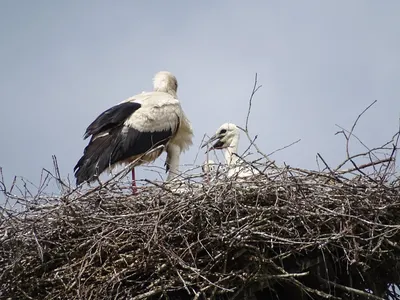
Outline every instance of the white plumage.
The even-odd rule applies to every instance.
[[[260,172],[254,168],[245,163],[240,161],[238,155],[237,157],[238,146],[240,135],[239,128],[235,124],[231,123],[223,123],[217,131],[202,147],[205,147],[215,141],[215,142],[208,150],[220,149],[224,151],[224,155],[228,170],[227,175],[228,177],[243,178],[260,174]]]
[[[217,177],[218,173],[219,165],[214,162],[213,160],[209,159],[203,163],[202,168],[203,175],[203,179],[205,182],[209,182],[215,180]]]
[[[100,114],[88,127],[84,136],[85,139],[91,136],[90,142],[85,149],[83,155],[74,168],[77,185],[86,181],[90,182],[94,180],[104,171],[122,163],[129,163],[137,161],[132,165],[136,166],[151,162],[161,155],[163,151],[167,152],[166,166],[168,173],[167,180],[170,180],[179,173],[179,161],[181,152],[187,150],[192,144],[193,131],[190,123],[185,115],[177,98],[177,90],[178,84],[176,78],[169,72],[163,71],[157,73],[153,80],[154,92],[143,92],[127,99]],[[132,174],[134,183],[134,168]]]
[[[203,173],[215,173],[217,169],[217,165],[213,160],[209,159],[203,163],[202,168]]]

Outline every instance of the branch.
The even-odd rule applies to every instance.
[[[333,286],[336,288],[337,288],[350,293],[360,295],[367,298],[368,299],[385,300],[385,299],[374,295],[360,290],[345,286],[328,280],[321,278],[319,278],[320,280]]]
[[[252,92],[249,101],[249,105],[247,114],[246,119],[245,127],[245,131],[248,131],[248,123],[251,110],[252,105],[252,101],[255,94],[262,86],[263,85],[257,85],[258,82],[258,78],[257,73],[256,73]]]

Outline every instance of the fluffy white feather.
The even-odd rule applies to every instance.
[[[250,166],[239,160],[239,157],[235,154],[237,154],[239,141],[240,137],[240,133],[239,129],[235,124],[231,123],[225,123],[220,126],[216,132],[203,146],[204,147],[214,142],[216,142],[211,146],[210,150],[216,149],[223,150],[226,164],[228,169],[227,175],[228,177],[243,178],[260,174],[260,172],[254,168]]]
[[[76,170],[77,182],[91,180],[98,175],[95,170],[103,173],[106,161],[110,161],[109,169],[119,163],[128,163],[142,157],[135,165],[147,163],[156,159],[163,151],[167,151],[167,161],[169,169],[168,180],[179,173],[179,162],[180,154],[192,145],[193,131],[190,123],[183,111],[177,96],[177,90],[178,84],[175,76],[168,71],[160,71],[153,77],[153,87],[154,91],[141,93],[125,100],[101,114],[87,129],[85,136],[93,135],[84,155],[80,160],[75,168]],[[148,154],[142,155],[143,147],[152,146],[154,137],[164,142],[164,146],[160,147]],[[128,146],[132,144],[139,146],[138,151],[133,151]],[[105,147],[107,155],[102,153],[100,147]],[[146,136],[146,142],[141,136]],[[92,143],[96,144],[90,148]]]

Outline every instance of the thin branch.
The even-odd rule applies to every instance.
[[[356,294],[364,297],[368,299],[385,300],[385,299],[374,295],[360,290],[342,285],[331,281],[320,278],[320,280],[330,285],[334,286],[334,287],[350,293],[352,294]]]
[[[252,101],[255,94],[262,86],[263,85],[258,85],[258,76],[256,72],[255,76],[253,88],[251,94],[249,101],[248,109],[246,118],[245,127],[245,131],[248,132],[248,124],[251,110],[252,106]]]

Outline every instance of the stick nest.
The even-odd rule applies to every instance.
[[[0,187],[6,198],[6,203],[0,210],[0,299],[289,299],[400,299],[400,291],[395,287],[400,285],[400,179],[395,170],[395,160],[400,134],[400,129],[389,142],[380,147],[370,149],[353,134],[357,121],[374,102],[358,116],[350,131],[343,129],[339,132],[346,138],[346,160],[336,168],[330,168],[319,153],[316,160],[325,166],[319,172],[288,167],[278,167],[261,152],[248,132],[248,123],[253,97],[259,88],[256,74],[244,131],[253,147],[268,160],[263,164],[250,163],[242,157],[242,163],[258,169],[261,174],[246,180],[230,179],[222,170],[218,179],[207,183],[194,182],[190,176],[182,179],[181,183],[146,185],[136,196],[116,177],[97,187],[84,191],[80,188],[73,189],[61,179],[56,162],[54,176],[47,170],[36,197],[29,193],[23,180],[20,196],[16,196],[16,184],[8,190],[0,179]],[[53,178],[61,186],[61,196],[46,195],[43,191]],[[349,149],[350,138],[356,138],[368,151],[351,156]],[[361,165],[360,160],[366,158],[368,162]],[[350,163],[351,169],[342,170]]]
[[[350,294],[361,296],[373,292],[375,298],[388,296],[388,285],[400,283],[400,181],[383,182],[376,177],[358,176],[347,179],[337,172],[329,171],[317,172],[286,167],[270,167],[267,175],[259,175],[249,180],[221,179],[206,183],[183,183],[179,193],[171,192],[176,186],[143,187],[135,197],[127,188],[116,182],[84,192],[75,190],[59,197],[40,196],[25,203],[25,210],[19,211],[3,208],[0,226],[0,299],[157,299],[161,297],[173,299],[236,298],[254,297],[257,293],[265,293],[272,298],[277,295],[282,299],[300,295],[321,298],[348,299]]]

